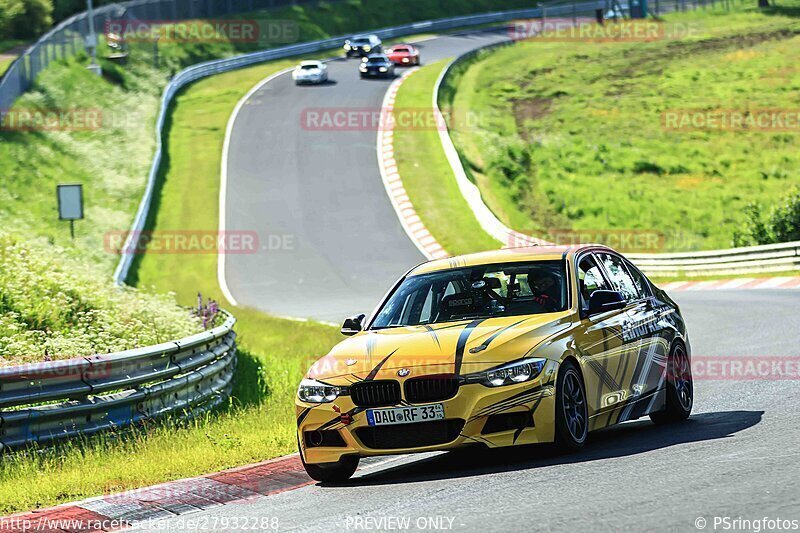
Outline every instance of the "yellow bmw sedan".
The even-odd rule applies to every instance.
[[[590,431],[648,415],[656,423],[681,421],[689,417],[694,399],[687,328],[676,304],[623,256],[602,245],[574,246],[538,246],[487,252],[426,262],[406,273],[391,289],[369,318],[359,315],[346,319],[341,332],[349,337],[314,364],[300,384],[296,401],[299,451],[306,470],[316,481],[346,481],[356,470],[360,457],[453,449],[473,445],[497,447],[550,442],[566,452],[583,448]]]

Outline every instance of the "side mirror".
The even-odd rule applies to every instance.
[[[596,290],[590,295],[588,314],[591,315],[624,308],[626,305],[626,301],[623,295],[619,291],[601,290]]]
[[[356,334],[363,330],[363,322],[365,318],[365,314],[359,314],[346,318],[340,331],[343,335],[347,336],[351,336]]]

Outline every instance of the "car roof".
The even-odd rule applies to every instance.
[[[606,246],[595,244],[579,244],[575,245],[552,245],[530,246],[487,251],[434,260],[421,264],[409,272],[409,276],[427,273],[481,265],[491,264],[556,260],[573,256],[583,250],[592,249],[612,250]]]
[[[377,38],[377,36],[373,34],[360,34],[358,35],[354,35],[350,38],[353,40],[369,40],[373,38]]]
[[[367,56],[368,61],[369,60],[374,59],[388,60],[388,57],[384,54],[371,54]]]
[[[300,66],[309,66],[314,65],[312,66],[317,66],[322,64],[322,62],[318,60],[308,60],[300,62]]]
[[[393,45],[390,47],[393,49],[399,48],[397,47],[408,48],[413,48],[413,45],[405,43],[397,43]]]

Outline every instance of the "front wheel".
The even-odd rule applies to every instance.
[[[336,483],[343,482],[349,479],[355,472],[359,463],[359,457],[350,455],[342,457],[339,461],[330,463],[306,464],[301,451],[301,461],[308,475],[315,481]]]
[[[663,424],[681,421],[686,419],[690,416],[693,404],[693,382],[689,357],[683,345],[677,342],[672,349],[667,362],[666,406],[664,410],[650,414],[651,420],[657,424]]]
[[[586,441],[588,433],[588,411],[584,384],[580,373],[574,363],[566,360],[562,365],[557,378],[556,397],[555,442],[559,449],[565,451],[576,451],[582,448]]]

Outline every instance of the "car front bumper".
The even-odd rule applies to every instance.
[[[539,377],[527,383],[493,388],[477,383],[461,385],[453,398],[438,402],[444,406],[445,421],[421,422],[370,427],[367,420],[367,408],[357,407],[349,396],[342,396],[330,403],[312,404],[297,400],[298,440],[305,461],[311,464],[336,462],[346,455],[370,456],[412,453],[452,449],[474,445],[493,447],[552,442],[554,438],[555,390],[555,363],[545,369]],[[309,443],[309,439],[319,441],[324,434],[324,445]]]

